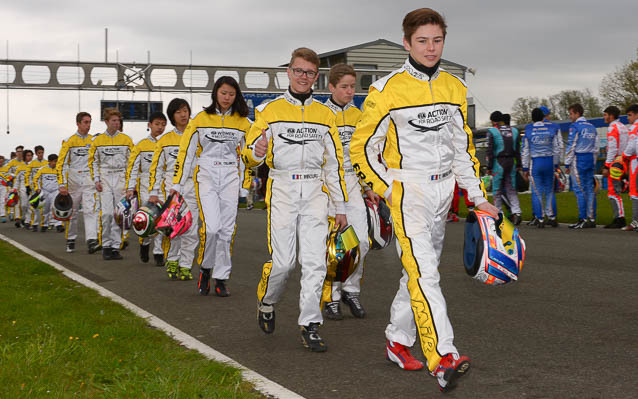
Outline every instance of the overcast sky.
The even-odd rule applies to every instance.
[[[104,27],[109,29],[109,61],[114,61],[117,49],[120,62],[146,63],[147,51],[151,51],[151,62],[188,64],[191,49],[195,65],[277,66],[287,61],[292,48],[307,46],[321,53],[382,38],[401,43],[401,21],[406,13],[418,7],[432,7],[447,17],[448,33],[443,58],[477,69],[476,76],[468,75],[469,95],[476,98],[478,123],[485,121],[492,110],[508,111],[516,98],[523,96],[547,96],[565,89],[590,89],[597,95],[602,77],[635,57],[638,46],[638,2],[634,1],[462,1],[331,1],[191,1],[182,3],[174,1],[111,1],[97,6],[91,1],[7,1],[2,4],[0,31],[0,57],[5,58],[5,42],[9,40],[9,59],[67,60],[76,61],[79,43],[81,61],[104,61]],[[0,153],[6,156],[19,143],[31,148],[37,144],[45,145],[46,153],[58,151],[61,140],[75,131],[74,117],[78,109],[78,91],[10,90],[10,135],[6,135],[7,111],[6,90],[0,88]],[[91,133],[104,131],[104,124],[98,120],[100,99],[115,99],[115,92],[97,93],[81,92],[81,108],[95,115]],[[147,135],[144,123],[127,123],[124,130],[136,141]],[[209,95],[193,95],[193,111],[209,104]],[[162,94],[161,98],[166,105],[175,95]],[[134,100],[146,99],[147,93],[136,93]],[[4,82],[5,67],[0,65],[0,82]],[[132,99],[127,93],[119,99]],[[159,94],[153,94],[152,99],[159,100]]]

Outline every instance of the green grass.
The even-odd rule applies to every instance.
[[[175,341],[123,307],[63,276],[55,269],[29,256],[5,242],[0,241],[0,269],[3,273],[0,283],[0,398],[66,397],[109,398],[262,398],[251,385],[243,381],[239,370],[207,359],[197,352],[183,348]]]
[[[558,221],[562,223],[574,223],[578,221],[578,209],[575,195],[571,192],[562,192],[556,194]],[[613,219],[613,215],[611,205],[606,190],[600,190],[597,194],[597,218],[596,220],[598,224],[609,224]],[[522,216],[524,220],[531,220],[532,216],[531,194],[519,194]],[[622,194],[623,204],[625,211],[626,219],[630,222],[631,214],[631,200],[627,194]],[[463,200],[461,200],[459,206],[459,216],[465,217],[468,213]]]

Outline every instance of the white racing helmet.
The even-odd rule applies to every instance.
[[[382,249],[388,246],[392,240],[394,236],[391,213],[389,208],[383,199],[380,199],[377,207],[370,199],[366,198],[365,202],[367,214],[368,230],[370,242],[370,249]]]
[[[525,255],[525,241],[519,236],[519,231],[501,212],[497,221],[488,213],[481,211],[472,211],[467,215],[465,227],[464,264],[467,274],[487,285],[502,285],[513,281],[517,281],[523,266]]]
[[[65,195],[59,194],[55,197],[52,209],[53,216],[56,220],[63,221],[67,221],[71,219],[73,208],[73,201],[71,195]]]

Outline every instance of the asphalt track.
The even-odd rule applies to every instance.
[[[638,372],[634,364],[638,356],[638,233],[596,229],[572,231],[565,227],[539,229],[522,226],[521,230],[528,247],[526,264],[519,282],[503,287],[487,287],[469,278],[461,267],[463,223],[450,223],[441,262],[441,281],[459,350],[472,358],[472,372],[460,381],[459,387],[445,396],[456,398],[638,398]],[[440,397],[436,381],[425,372],[407,372],[386,361],[384,355],[384,330],[388,321],[390,304],[398,286],[401,267],[393,248],[372,252],[367,260],[362,301],[369,315],[364,320],[354,319],[344,307],[346,318],[342,321],[326,321],[320,331],[330,349],[325,353],[311,353],[302,346],[296,321],[298,314],[299,267],[291,274],[285,295],[277,307],[277,330],[273,335],[265,336],[256,324],[256,289],[263,263],[268,257],[265,240],[265,212],[239,210],[233,258],[233,274],[229,284],[231,297],[199,296],[195,282],[169,281],[162,268],[140,263],[136,242],[123,252],[124,261],[103,261],[100,255],[88,255],[80,237],[75,254],[64,252],[64,235],[52,232],[36,233],[16,228],[10,223],[0,225],[0,232],[103,286],[266,377],[308,398],[393,398]],[[418,342],[412,353],[423,361]]]

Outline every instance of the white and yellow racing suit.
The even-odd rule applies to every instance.
[[[44,201],[44,204],[42,210],[42,218],[40,223],[42,227],[62,225],[62,222],[57,220],[52,217],[52,205],[55,198],[58,194],[59,185],[57,181],[57,171],[49,166],[47,165],[38,170],[32,181],[32,188],[35,190],[40,190]]]
[[[29,163],[27,167],[26,178],[26,186],[29,187],[29,192],[31,193],[35,191],[33,187],[33,180],[38,171],[43,167],[48,165],[48,161],[43,159],[34,159]],[[42,220],[42,209],[36,210],[29,206],[28,217],[29,223],[34,226],[40,225]]]
[[[391,201],[391,209],[398,250],[403,266],[403,275],[391,308],[390,324],[386,328],[386,339],[408,346],[414,345],[417,333],[430,370],[434,370],[443,356],[449,353],[459,354],[453,343],[453,330],[447,314],[446,304],[439,283],[438,267],[443,244],[447,213],[450,207],[456,180],[460,187],[467,190],[469,199],[478,205],[486,201],[486,195],[479,178],[479,163],[475,156],[472,134],[467,124],[466,85],[462,80],[442,69],[434,68],[429,75],[409,58],[402,67],[374,83],[364,104],[363,114],[350,143],[350,153],[353,166],[359,177],[376,192]],[[380,148],[388,170],[378,159]]]
[[[122,132],[117,131],[112,135],[105,132],[96,136],[91,144],[88,161],[92,179],[95,183],[100,182],[102,186],[102,192],[98,193],[100,200],[99,224],[102,240],[102,247],[119,250],[122,239],[122,230],[114,220],[114,209],[125,193],[126,168],[128,164],[128,160],[134,146],[130,137]]]
[[[365,204],[362,195],[362,188],[370,190],[367,186],[363,187],[355,173],[350,158],[349,145],[357,123],[361,116],[361,112],[353,103],[349,103],[342,107],[333,102],[331,97],[325,104],[336,114],[336,123],[339,133],[339,137],[343,148],[344,160],[344,175],[348,196],[348,200],[346,204],[346,215],[348,222],[354,229],[359,241],[359,260],[354,271],[343,283],[325,280],[323,291],[322,302],[338,302],[341,298],[341,290],[358,295],[361,290],[361,281],[363,277],[365,257],[369,250],[370,246],[368,234],[367,213]],[[330,202],[329,215],[335,217],[335,206]]]
[[[157,145],[157,140],[150,135],[139,141],[134,147],[130,155],[126,175],[126,181],[125,186],[127,190],[134,190],[138,192],[139,207],[143,206],[147,202],[150,195],[149,185],[150,177],[150,169],[155,149]],[[139,240],[140,245],[150,245],[153,241],[153,255],[163,254],[162,241],[162,234],[157,234],[153,237],[140,237]]]
[[[335,115],[327,106],[309,97],[302,103],[287,90],[283,95],[256,107],[256,119],[248,135],[242,156],[247,168],[258,165],[264,159],[270,169],[267,184],[266,200],[268,221],[267,228],[268,247],[272,259],[264,264],[261,278],[257,292],[259,302],[269,304],[277,303],[284,290],[286,280],[296,264],[297,241],[299,245],[298,259],[301,266],[301,281],[299,326],[307,326],[311,323],[323,321],[320,306],[323,282],[326,274],[326,240],[328,233],[328,200],[330,195],[335,205],[337,214],[345,214],[345,204],[347,193],[343,172],[343,151],[335,121]],[[261,136],[264,129],[269,142],[265,158],[259,158],[254,155],[254,146]],[[324,181],[328,192],[323,189]]]
[[[99,240],[97,227],[99,207],[95,186],[91,178],[88,161],[89,151],[93,138],[90,134],[82,135],[77,132],[63,141],[56,166],[58,185],[66,187],[73,200],[73,212],[70,220],[67,224],[66,235],[66,240],[75,240],[78,234],[78,224],[79,210],[81,205],[84,222],[85,240]]]
[[[160,137],[155,149],[150,169],[150,180],[149,185],[150,195],[156,195],[164,202],[168,196],[168,192],[172,189],[175,166],[183,133],[175,129]],[[167,262],[179,261],[179,266],[191,269],[193,262],[196,248],[199,241],[197,232],[198,210],[193,180],[191,174],[182,187],[182,195],[192,215],[194,227],[181,235],[172,239],[164,238],[163,242],[164,256]]]
[[[235,231],[239,191],[240,186],[239,151],[243,147],[245,136],[251,125],[250,120],[235,113],[231,115],[230,110],[222,114],[218,112],[213,114],[203,111],[190,121],[182,138],[175,169],[173,190],[184,192],[182,187],[192,175],[195,187],[195,192],[201,223],[199,234],[199,250],[197,262],[203,268],[212,270],[212,279],[227,280],[230,276],[232,266],[231,259],[231,246]]]
[[[16,210],[14,215],[16,219],[21,219],[22,223],[28,223],[27,217],[29,216],[29,199],[27,193],[27,187],[26,183],[27,179],[27,169],[28,165],[22,162],[15,168],[15,178],[13,188],[17,190],[19,199],[17,204],[15,206]]]

